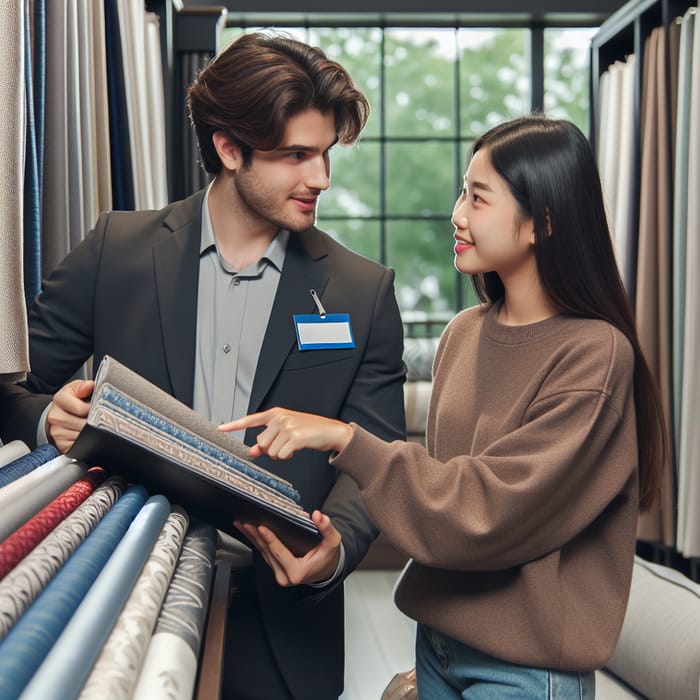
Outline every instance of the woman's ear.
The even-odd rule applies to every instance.
[[[240,146],[234,141],[223,131],[215,131],[212,136],[213,144],[224,167],[229,170],[235,171],[241,168],[243,164],[242,152]]]

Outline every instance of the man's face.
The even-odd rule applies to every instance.
[[[337,140],[335,118],[332,112],[323,114],[312,108],[289,119],[280,146],[270,151],[254,150],[249,164],[236,172],[234,185],[241,203],[252,217],[280,229],[284,228],[294,232],[306,230],[315,223],[318,195],[330,185],[330,170],[329,151]]]

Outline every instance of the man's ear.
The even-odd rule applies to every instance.
[[[215,131],[212,136],[213,144],[222,163],[225,168],[232,171],[239,170],[243,165],[243,158],[240,146],[234,141],[223,131]]]

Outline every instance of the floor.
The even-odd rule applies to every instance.
[[[346,675],[345,690],[339,700],[380,700],[383,691],[396,672],[407,670],[414,665],[414,649],[415,623],[400,612],[393,603],[393,587],[401,571],[359,570],[350,575],[345,583],[346,609]]]
[[[338,700],[380,700],[383,691],[396,672],[408,670],[414,665],[414,649],[415,623],[398,611],[393,602],[393,587],[401,571],[367,570],[354,571],[346,581],[346,673],[345,690]],[[596,700],[618,700],[643,699],[603,672],[597,672],[596,677]]]

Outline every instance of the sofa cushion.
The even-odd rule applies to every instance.
[[[613,657],[606,668],[650,700],[698,700],[700,696],[700,586],[676,570],[635,557],[630,598],[620,638]]]

